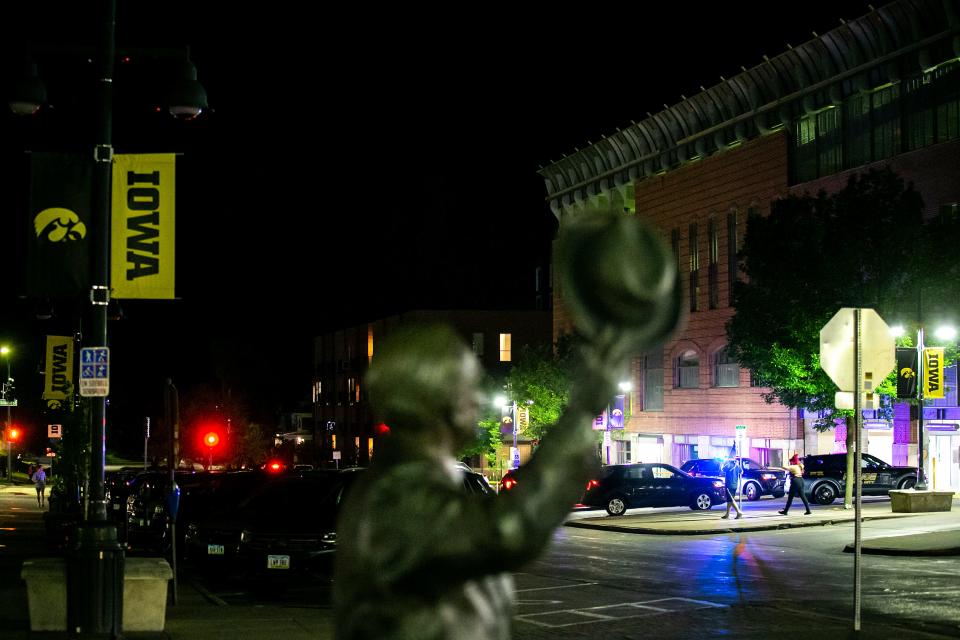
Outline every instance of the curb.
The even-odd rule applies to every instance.
[[[960,547],[945,548],[937,549],[918,549],[912,550],[908,549],[884,547],[869,547],[861,546],[861,554],[895,556],[926,556],[931,557],[960,555]],[[844,549],[844,553],[855,553],[855,546],[847,544]]]
[[[752,531],[763,531],[853,523],[854,518],[844,518],[842,519],[812,520],[789,522],[782,522],[766,524],[744,525],[736,527],[705,528],[692,530],[688,529],[675,529],[640,527],[586,523],[582,521],[573,521],[564,523],[564,526],[586,529],[605,530],[624,533],[658,535],[683,535],[687,536],[702,535],[711,535]],[[861,522],[876,520],[890,519],[900,517],[892,515],[880,516],[862,517]]]

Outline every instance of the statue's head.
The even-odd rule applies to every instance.
[[[389,426],[394,437],[405,438],[421,438],[428,441],[438,436],[438,429],[448,429],[452,447],[465,444],[474,436],[479,413],[479,384],[481,373],[480,365],[473,353],[450,327],[443,325],[401,327],[391,332],[377,348],[366,377],[366,382],[371,404],[375,412]]]

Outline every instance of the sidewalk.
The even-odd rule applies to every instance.
[[[705,512],[681,511],[636,513],[618,517],[601,516],[567,521],[566,527],[613,531],[633,534],[689,536],[776,530],[792,528],[854,524],[854,509],[846,510],[842,506],[814,507],[812,515],[804,515],[802,506],[785,516],[776,512],[783,506],[782,502],[769,500],[767,508],[753,508],[746,511],[741,519],[720,519],[721,510],[715,509]],[[863,505],[862,521],[893,519],[913,519],[923,516],[933,516],[948,528],[871,539],[862,541],[862,553],[897,555],[960,555],[960,500],[954,499],[954,511],[937,513],[892,513],[888,502],[876,502]]]

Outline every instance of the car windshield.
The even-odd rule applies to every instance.
[[[287,516],[291,513],[305,512],[312,513],[334,509],[338,506],[346,483],[341,478],[308,480],[292,478],[269,484],[240,504],[240,511],[246,514],[261,516]]]

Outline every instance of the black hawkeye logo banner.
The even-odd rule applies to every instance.
[[[897,392],[897,399],[917,398],[918,372],[918,354],[916,348],[896,348]]]
[[[54,153],[32,153],[30,157],[30,187],[26,287],[28,295],[39,297],[65,297],[77,295],[89,288],[89,254],[90,248],[92,159],[82,154]]]

